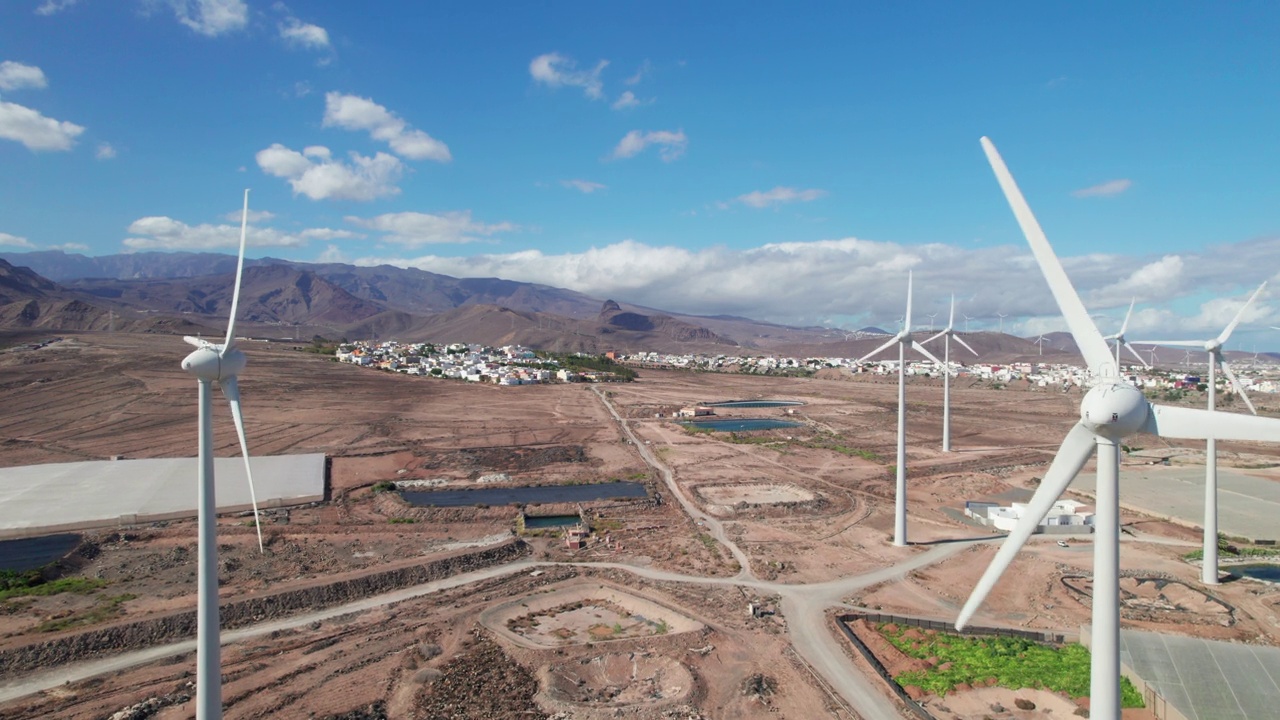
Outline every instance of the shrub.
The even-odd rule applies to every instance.
[[[394,482],[388,481],[381,481],[374,484],[371,489],[374,493],[393,492],[397,490],[397,487]]]

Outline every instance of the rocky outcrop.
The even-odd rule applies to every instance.
[[[514,539],[509,542],[470,553],[455,555],[421,564],[338,581],[328,584],[229,602],[220,607],[221,628],[232,629],[308,611],[337,606],[360,599],[512,561],[528,553],[528,547],[522,540]],[[0,676],[8,676],[70,662],[111,655],[195,637],[197,627],[195,610],[190,610],[159,617],[92,630],[0,652]]]

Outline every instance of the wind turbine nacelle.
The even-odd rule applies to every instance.
[[[1143,428],[1150,412],[1150,404],[1140,390],[1126,383],[1108,383],[1094,387],[1088,392],[1081,403],[1081,423],[1097,435],[1112,440],[1118,440],[1138,432]]]
[[[182,362],[182,369],[204,381],[220,381],[230,377],[237,376],[246,365],[246,358],[242,352],[234,348],[225,351],[220,355],[218,351],[218,346],[205,346],[197,349],[188,355]]]

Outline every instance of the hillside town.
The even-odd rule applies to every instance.
[[[552,357],[541,357],[531,349],[518,345],[510,345],[494,348],[478,344],[454,343],[439,345],[428,343],[401,344],[393,340],[379,343],[357,342],[338,346],[335,356],[338,361],[365,367],[417,376],[490,383],[505,386],[528,385],[556,382],[614,382],[623,379],[619,374],[607,371],[561,367],[560,361]]]

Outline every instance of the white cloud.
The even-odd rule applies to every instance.
[[[44,116],[36,110],[12,103],[0,101],[0,138],[12,140],[22,143],[32,151],[54,150],[63,151],[69,150],[78,136],[84,132],[85,128],[70,122],[60,121]]]
[[[322,263],[348,263],[348,256],[339,248],[335,245],[330,244],[317,258],[315,262]]]
[[[607,188],[604,184],[578,179],[571,179],[569,180],[562,180],[561,184],[565,187],[577,190],[585,194],[590,194],[598,190]]]
[[[4,246],[17,247],[27,249],[36,249],[36,246],[26,238],[2,232],[0,232],[0,246]]]
[[[756,208],[762,208],[795,202],[810,202],[826,196],[828,191],[817,189],[811,189],[801,190],[789,187],[779,186],[767,191],[755,191],[735,197],[733,201]]]
[[[330,48],[330,41],[328,33],[324,28],[310,23],[305,23],[294,17],[288,17],[279,24],[278,28],[280,37],[288,44],[309,49],[319,50]]]
[[[46,249],[53,250],[59,250],[65,252],[86,252],[90,250],[88,244],[69,242],[57,245],[51,245]]]
[[[429,244],[455,244],[472,242],[496,234],[518,230],[518,226],[508,222],[488,224],[472,220],[470,211],[455,211],[437,215],[418,212],[403,212],[379,215],[371,218],[347,217],[346,221],[357,226],[384,233],[381,240],[413,247]]]
[[[356,131],[368,131],[373,139],[387,142],[395,153],[410,159],[419,160],[429,159],[439,162],[448,162],[452,159],[448,147],[442,142],[433,138],[425,132],[411,128],[405,121],[384,107],[366,98],[329,91],[326,95],[326,105],[323,127],[335,127]]]
[[[239,248],[240,224],[202,224],[193,226],[165,216],[152,216],[138,219],[129,226],[127,232],[134,237],[126,238],[122,243],[128,248],[134,250],[167,250],[171,249],[198,250],[225,248]],[[326,232],[347,233],[341,230],[331,231],[325,228],[308,229],[296,234],[282,232],[276,229],[250,226],[247,235],[247,244],[252,247],[297,247],[306,245],[310,239],[321,237]]]
[[[213,37],[242,29],[248,24],[248,8],[243,0],[166,0],[179,22],[202,35]]]
[[[404,172],[404,164],[393,155],[379,152],[373,157],[362,156],[354,152],[350,153],[351,163],[330,159],[327,148],[309,147],[306,155],[277,143],[255,154],[255,158],[261,169],[268,174],[288,180],[295,194],[303,194],[313,200],[340,199],[364,201],[400,193],[395,184]]]
[[[36,8],[35,13],[40,15],[49,16],[55,14],[76,4],[79,0],[44,0],[44,2]]]
[[[957,293],[957,316],[972,315],[971,330],[995,329],[997,312],[1006,314],[1005,331],[1042,332],[1065,329],[1054,301],[1025,245],[976,247],[939,244],[912,245],[846,238],[829,240],[775,243],[746,249],[715,247],[694,250],[673,246],[651,246],[631,239],[577,252],[550,254],[537,250],[456,257],[437,255],[360,258],[356,263],[410,266],[458,277],[495,277],[544,284],[677,312],[737,315],[790,324],[816,324],[825,318],[845,318],[848,325],[887,323],[901,315],[908,269],[915,271],[917,313],[946,312],[949,293]],[[1135,290],[1140,303],[1159,306],[1135,311],[1128,336],[1153,332],[1204,335],[1220,332],[1245,295],[1269,275],[1280,252],[1280,237],[1212,248],[1174,260],[1102,254],[1061,258],[1090,312],[1106,312],[1115,319],[1099,323],[1113,333]],[[1278,311],[1263,302],[1246,320],[1280,326]],[[1177,300],[1192,299],[1201,310],[1187,319],[1165,306]],[[1234,300],[1204,302],[1201,296],[1208,291]]]
[[[302,231],[297,235],[308,240],[323,240],[354,239],[367,237],[365,235],[346,230],[342,230],[326,228],[315,228]]]
[[[39,89],[47,87],[47,80],[41,68],[14,61],[2,61],[0,65],[0,90],[13,90],[25,88],[35,88]]]
[[[275,218],[275,214],[269,211],[263,210],[250,210],[248,213],[248,222],[254,224],[266,222]],[[222,219],[238,225],[241,221],[243,213],[243,209],[237,209],[226,213],[222,215]]]
[[[529,70],[534,80],[554,88],[563,86],[582,87],[586,97],[596,100],[603,99],[603,86],[600,76],[605,67],[610,63],[606,60],[601,60],[590,70],[578,70],[576,61],[553,52],[535,57],[530,63]]]
[[[612,158],[621,159],[633,157],[650,145],[658,145],[661,159],[665,162],[671,162],[683,155],[687,146],[687,138],[681,129],[675,132],[669,131],[656,131],[642,132],[638,130],[633,130],[628,133],[613,150]]]
[[[1132,181],[1128,179],[1116,179],[1101,183],[1097,185],[1076,190],[1071,193],[1074,197],[1080,198],[1093,197],[1105,197],[1118,195],[1128,190],[1132,185]]]
[[[114,158],[117,156],[117,152],[111,144],[106,142],[101,142],[97,147],[94,157],[100,160],[105,160]]]
[[[615,110],[622,110],[638,106],[641,104],[632,91],[628,90],[623,92],[621,96],[610,106]]]
[[[624,83],[628,85],[637,85],[651,70],[651,63],[647,58],[639,67],[635,74],[625,79]]]

